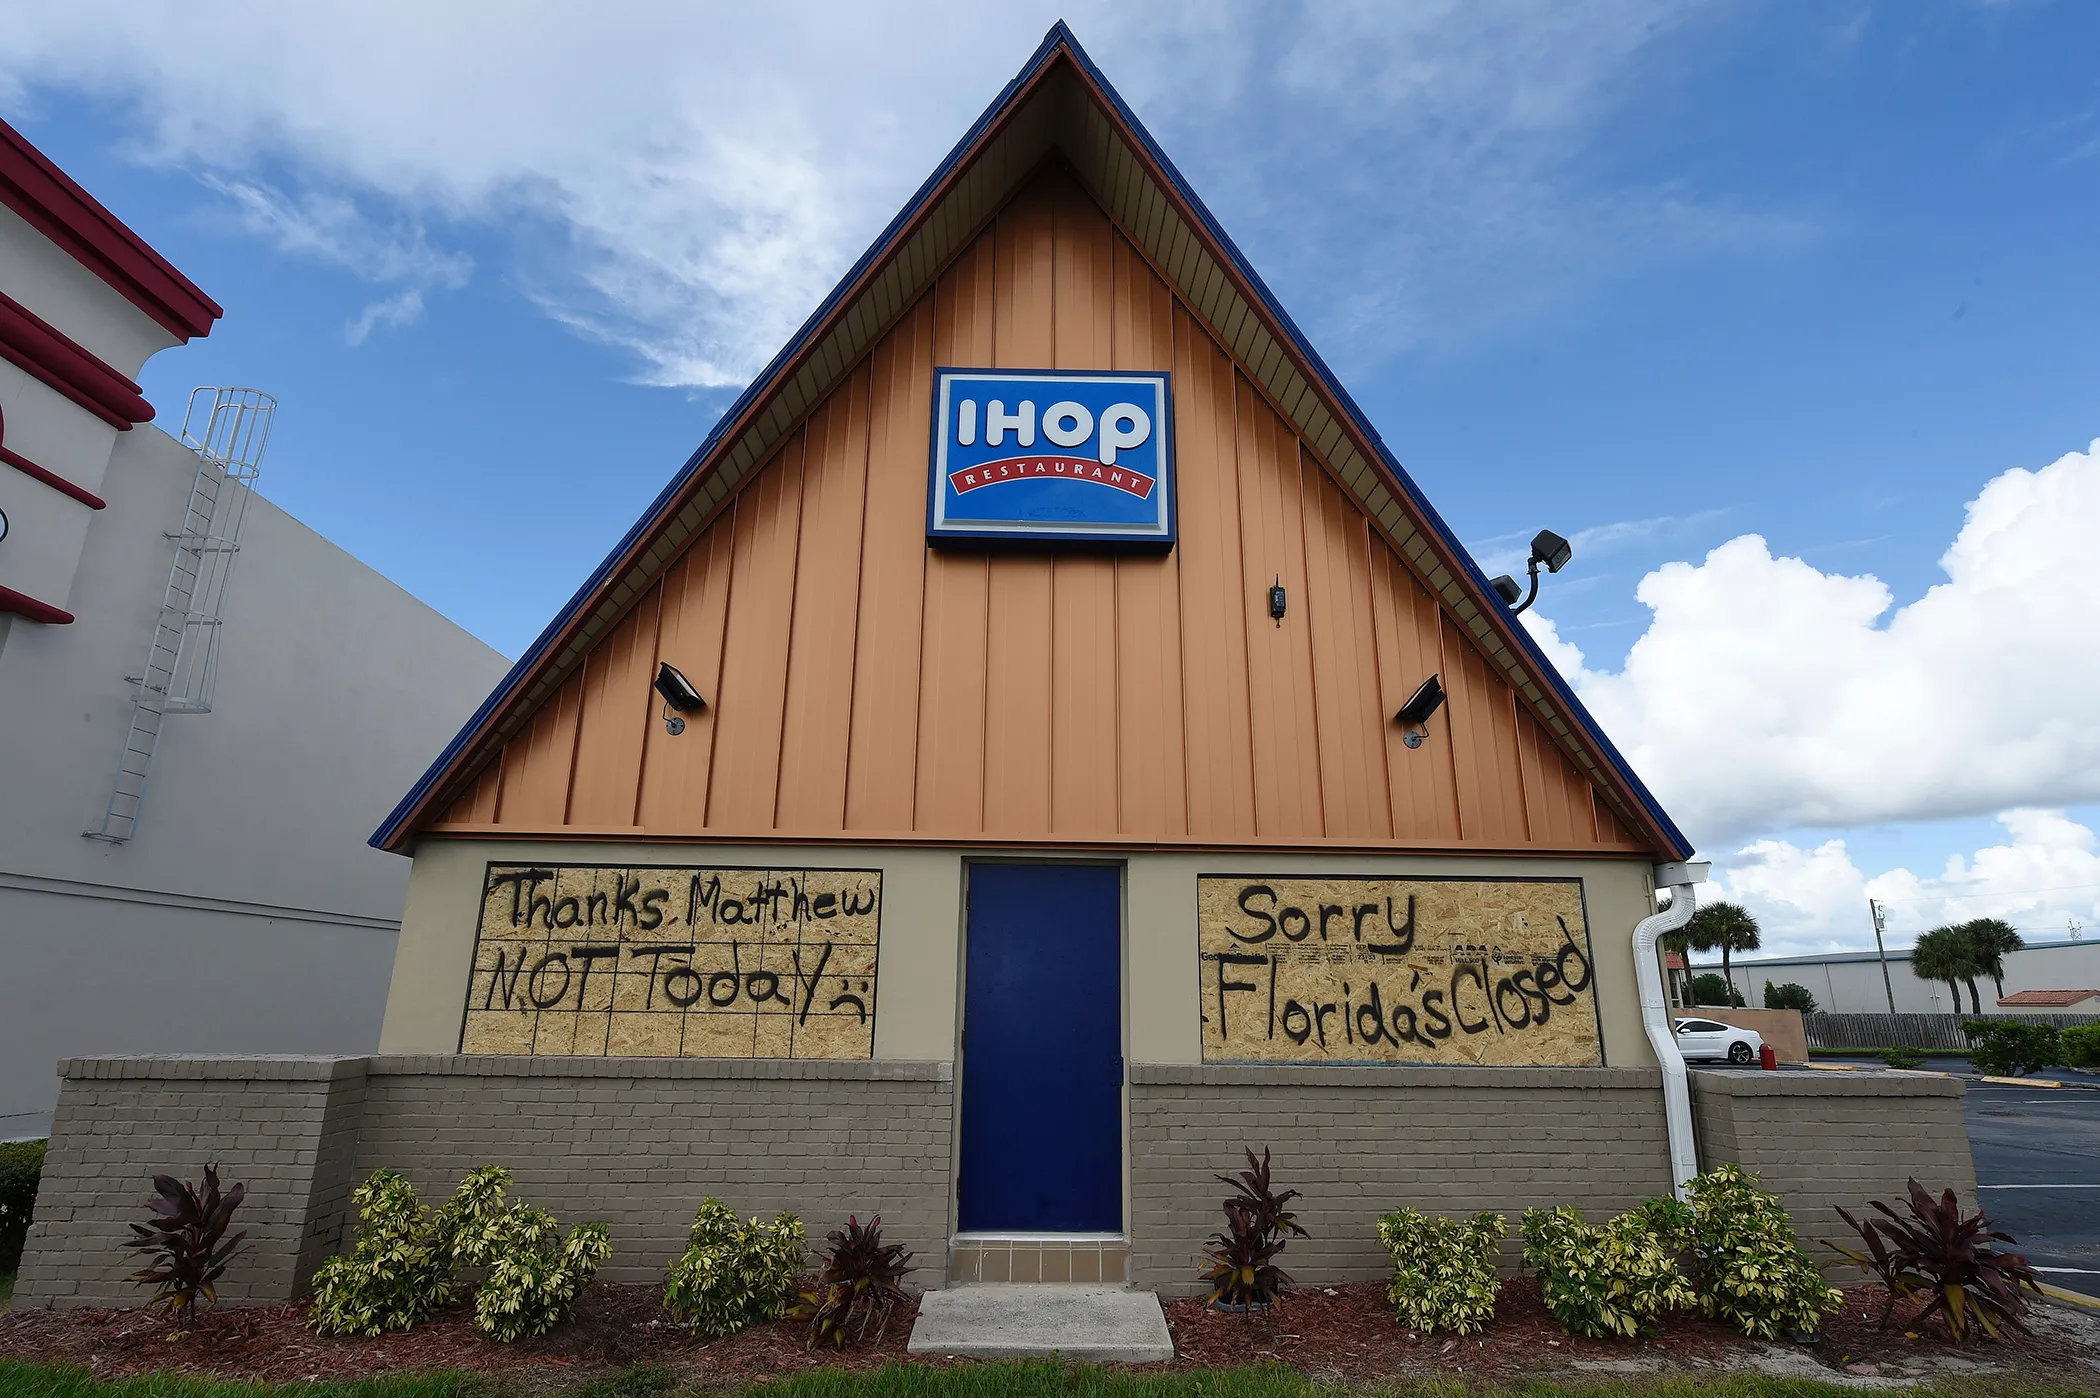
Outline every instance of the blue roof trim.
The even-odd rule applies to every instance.
[[[1264,310],[1367,441],[1426,526],[1464,568],[1479,598],[1496,597],[1482,570],[1383,441],[1368,418],[1127,103],[1096,66],[1066,24],[1059,19],[1027,61],[799,329],[721,417],[695,452],[541,634],[369,839],[372,846],[384,848],[492,714],[502,706],[632,548],[648,532],[753,405],[764,396],[861,279],[882,257],[1013,100],[1064,49],[1103,95],[1256,296]],[[1507,631],[1567,714],[1579,726],[1684,857],[1695,850],[1521,624],[1511,621]]]

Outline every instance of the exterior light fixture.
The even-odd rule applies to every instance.
[[[1268,591],[1268,604],[1269,614],[1279,628],[1286,613],[1287,603],[1287,594],[1278,574],[1275,582]]]
[[[686,723],[681,714],[705,708],[705,700],[682,672],[668,662],[662,662],[653,687],[663,697],[666,706],[664,716],[667,732],[674,737],[685,731]]]
[[[1438,674],[1432,674],[1412,694],[1395,715],[1395,720],[1406,729],[1402,741],[1410,749],[1419,748],[1425,739],[1428,720],[1443,706],[1446,696]]]
[[[1540,583],[1539,573],[1542,565],[1550,573],[1558,573],[1572,558],[1572,547],[1568,540],[1549,530],[1541,530],[1532,541],[1528,563],[1529,593],[1521,593],[1519,584],[1509,575],[1501,575],[1491,580],[1490,585],[1515,614],[1520,614],[1532,606],[1537,597]]]

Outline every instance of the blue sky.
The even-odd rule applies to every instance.
[[[2100,915],[2100,731],[2081,533],[2100,525],[2100,465],[2082,454],[2100,433],[2100,11],[2082,4],[1596,4],[1068,7],[1062,13],[1338,370],[1438,507],[1495,572],[1543,525],[1579,544],[1537,611],[1590,702],[1780,945],[1859,944],[1867,895],[1894,901],[1899,929],[1992,911],[2041,936]],[[1030,52],[1057,8],[824,9],[364,7],[353,13],[86,4],[8,11],[2,113],[228,307],[210,338],[149,364],[143,382],[171,427],[194,383],[249,383],[281,398],[264,493],[508,655],[521,650],[693,448],[719,412]],[[1959,534],[1968,572],[1902,619],[1936,585]],[[231,45],[192,63],[199,22]]]

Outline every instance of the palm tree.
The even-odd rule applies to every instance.
[[[1704,952],[1718,949],[1722,956],[1722,974],[1728,983],[1731,1000],[1735,993],[1732,979],[1731,958],[1734,951],[1756,950],[1760,945],[1760,930],[1757,922],[1742,906],[1731,902],[1721,901],[1697,908],[1680,934],[1687,947]]]
[[[1920,978],[1943,981],[1949,986],[1955,1012],[1959,1014],[1960,996],[1958,983],[1966,981],[1969,986],[1973,1013],[1981,1016],[1980,1003],[1974,978],[1983,972],[1974,943],[1962,926],[1941,926],[1920,936],[1912,952],[1911,963],[1913,973]]]
[[[1996,988],[1998,998],[2003,999],[2004,956],[2025,946],[2023,939],[2011,925],[1998,918],[1980,918],[1961,925],[1961,929],[1970,941],[1980,971],[1990,976]]]

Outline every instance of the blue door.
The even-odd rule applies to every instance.
[[[1111,866],[974,864],[969,867],[958,1225],[965,1232],[1121,1232],[1121,1185],[1121,1122],[1120,869]]]

